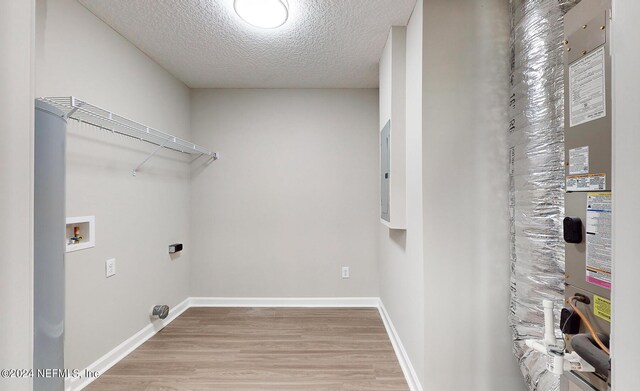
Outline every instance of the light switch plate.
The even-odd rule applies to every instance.
[[[106,276],[107,278],[112,276],[116,274],[116,260],[117,259],[114,258],[106,260],[105,265],[105,270]]]
[[[348,266],[343,266],[341,275],[343,279],[347,279],[350,278],[350,270]]]

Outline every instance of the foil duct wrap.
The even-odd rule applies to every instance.
[[[544,331],[542,300],[549,299],[556,303],[556,326],[563,305],[564,289],[564,243],[562,237],[562,220],[564,216],[564,145],[563,16],[578,0],[511,0],[511,78],[510,117],[508,143],[510,150],[510,190],[509,197],[511,220],[511,287],[510,320],[514,342],[514,351],[527,384],[532,391],[559,390],[559,378],[546,370],[546,357],[528,348],[524,341],[529,338],[541,339]],[[557,327],[556,331],[559,341],[563,337]]]

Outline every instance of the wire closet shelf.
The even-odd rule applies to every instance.
[[[206,156],[211,160],[217,160],[218,154],[199,145],[144,125],[79,99],[72,96],[70,97],[42,97],[37,100],[50,104],[59,109],[69,118],[123,135],[158,146],[156,150],[150,155],[133,171],[133,175],[154,155],[160,150],[164,148],[192,155],[197,155],[196,159],[202,156]]]

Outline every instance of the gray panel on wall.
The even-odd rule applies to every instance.
[[[64,241],[65,225],[65,144],[66,121],[60,112],[50,105],[36,101],[35,118],[35,161],[34,184],[34,372],[38,369],[64,369],[64,263],[65,245]],[[34,373],[34,391],[59,391],[64,389],[64,376],[40,377]]]
[[[596,332],[611,335],[610,323],[595,316],[593,294],[610,300],[611,296],[610,288],[597,285],[587,280],[587,249],[590,235],[586,232],[588,200],[588,192],[609,193],[612,189],[612,74],[610,29],[611,2],[607,0],[590,0],[581,2],[565,15],[564,99],[565,157],[565,174],[568,180],[573,175],[605,175],[605,183],[597,190],[577,190],[568,186],[565,198],[565,215],[580,218],[583,223],[582,232],[584,240],[580,243],[565,243],[565,299],[568,300],[578,292],[592,299],[589,306],[583,306],[583,310],[593,325]],[[590,373],[580,373],[575,376],[598,390],[610,390],[610,377],[607,382],[600,377]],[[572,149],[588,147],[585,166],[582,171],[572,173]],[[572,120],[572,106],[584,108],[586,118],[579,121]],[[571,80],[572,70],[578,63],[580,71],[575,71],[579,76]],[[580,333],[589,333],[585,323],[581,322]],[[584,88],[584,80],[590,81],[589,86]],[[580,382],[569,379],[571,383],[580,384]],[[569,351],[573,350],[569,341]],[[610,255],[609,263],[614,262]]]
[[[389,198],[390,182],[390,122],[389,120],[381,131],[380,136],[381,166],[381,181],[380,179],[381,187],[381,218],[388,222],[390,221]]]

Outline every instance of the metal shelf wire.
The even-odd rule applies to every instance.
[[[72,96],[70,97],[46,97],[38,98],[38,100],[51,104],[65,113],[65,117],[77,120],[81,122],[85,123],[158,146],[159,147],[133,171],[134,176],[140,167],[161,149],[164,148],[187,154],[202,156],[206,156],[213,160],[218,159],[218,154],[198,145],[188,141],[141,124],[96,106]]]

